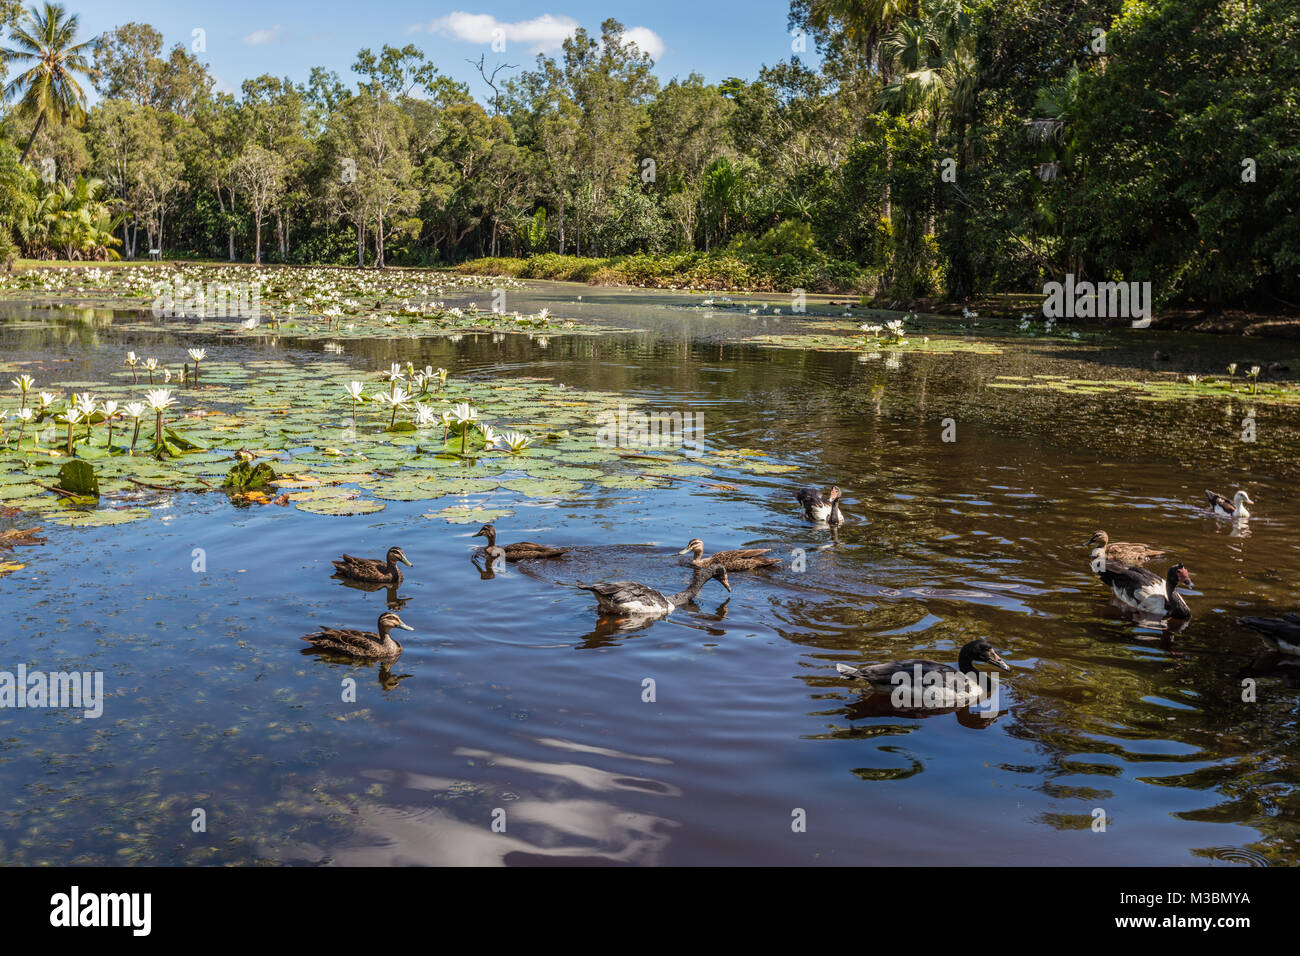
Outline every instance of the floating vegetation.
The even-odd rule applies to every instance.
[[[1210,399],[1244,399],[1263,405],[1300,405],[1300,385],[1289,383],[1259,383],[1252,377],[1247,384],[1194,375],[1177,378],[1167,377],[1151,380],[1105,380],[1072,378],[1058,375],[1015,376],[1003,374],[987,385],[992,389],[1041,390],[1078,395],[1111,395],[1151,402]]]
[[[112,381],[77,382],[78,396],[24,379],[13,404],[35,412],[19,428],[9,427],[0,443],[0,504],[74,526],[122,523],[147,517],[149,501],[171,492],[226,491],[237,504],[276,503],[315,515],[365,515],[383,510],[388,502],[459,500],[428,515],[455,523],[493,520],[519,500],[572,500],[589,488],[650,488],[674,478],[707,478],[715,468],[763,473],[792,468],[767,462],[751,451],[688,456],[680,449],[655,447],[653,456],[601,444],[599,420],[628,409],[628,398],[617,393],[575,389],[540,377],[497,381],[449,381],[445,370],[396,364],[359,382],[355,368],[325,358],[304,366],[277,359],[232,363],[204,354],[202,382],[176,390],[150,387],[135,363],[125,362]],[[125,408],[134,425],[112,432],[108,405]]]
[[[999,354],[1004,350],[996,343],[981,339],[944,336],[917,336],[896,340],[865,340],[861,335],[812,333],[789,333],[785,334],[765,334],[745,337],[741,341],[747,344],[776,348],[834,352],[858,352],[869,356],[873,349],[895,352],[948,354],[961,352],[991,354]]]
[[[118,324],[129,331],[267,338],[282,334],[311,339],[327,339],[329,351],[344,351],[340,339],[452,335],[466,332],[588,335],[625,330],[554,318],[546,308],[530,315],[497,307],[496,292],[524,285],[510,278],[489,281],[480,277],[427,271],[385,270],[377,272],[331,267],[266,267],[187,265],[162,267],[141,265],[116,268],[38,269],[0,275],[0,292],[36,303],[52,299],[63,307],[72,297],[81,303],[143,311],[148,315]],[[446,305],[445,295],[471,295],[481,290],[490,293],[481,307],[476,301],[464,307]],[[196,375],[206,350],[191,350]],[[128,362],[133,371],[153,371],[134,362]]]

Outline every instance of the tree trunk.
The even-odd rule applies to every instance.
[[[20,158],[20,165],[25,164],[27,157],[44,122],[45,115],[42,111],[38,116],[37,122]]]
[[[255,215],[255,264],[262,265],[261,254],[261,248],[260,241],[262,225],[262,215],[259,213]]]
[[[359,221],[357,225],[357,254],[358,268],[364,268],[364,253],[365,249],[364,234],[364,223]]]

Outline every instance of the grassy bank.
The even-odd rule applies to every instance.
[[[545,254],[527,258],[492,257],[474,260],[457,266],[455,271],[476,275],[501,275],[524,279],[543,279],[639,287],[720,291],[788,293],[797,287],[809,292],[854,293],[863,291],[866,277],[858,265],[821,256],[771,255],[749,255],[729,253],[690,252],[660,255],[646,254],[597,258]]]

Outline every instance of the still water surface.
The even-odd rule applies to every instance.
[[[476,527],[423,519],[430,502],[391,502],[380,514],[338,518],[273,507],[235,508],[219,495],[179,496],[145,523],[94,529],[47,528],[45,546],[20,553],[28,568],[0,579],[0,666],[104,671],[108,698],[99,721],[50,710],[0,711],[0,863],[575,864],[1290,864],[1300,861],[1299,681],[1233,620],[1242,613],[1295,610],[1300,507],[1293,493],[1300,432],[1293,412],[1259,407],[1257,443],[1238,440],[1247,402],[1151,402],[987,388],[997,375],[1150,376],[1153,339],[1129,331],[1082,343],[1010,339],[1003,355],[860,355],[751,348],[733,339],[781,321],[684,307],[699,297],[529,285],[516,307],[637,329],[623,336],[438,340],[348,343],[359,376],[393,360],[447,366],[455,377],[542,375],[576,386],[620,391],[659,410],[703,413],[707,447],[760,449],[798,472],[765,476],[719,473],[734,491],[683,481],[666,490],[595,490],[575,501],[542,503],[499,490],[486,500],[515,507],[501,538],[577,546],[564,561],[512,566],[487,580],[470,561]],[[948,661],[972,638],[987,637],[1008,661],[996,714],[899,715],[837,676],[833,665],[923,656]],[[710,583],[694,605],[641,629],[611,629],[572,582],[626,577],[676,592],[688,579],[674,553],[698,535],[708,549],[771,546],[787,561],[780,571],[732,575],[732,595]],[[0,358],[42,360],[46,381],[102,375],[130,347],[178,364],[190,340],[133,336],[102,319],[85,323],[11,304],[0,327]],[[1165,548],[1192,571],[1192,622],[1177,635],[1135,623],[1113,607],[1089,570],[1085,542],[1095,529]],[[402,588],[405,655],[389,670],[303,656],[299,637],[319,626],[372,627],[386,600],[329,578],[338,552],[378,556],[398,543],[414,563]],[[1226,360],[1297,359],[1290,344],[1191,337],[1162,341],[1177,372],[1217,372]],[[804,521],[792,496],[799,485],[841,485],[850,522],[835,534]],[[1245,531],[1206,515],[1202,492],[1244,486],[1259,504]],[[209,341],[209,355],[255,358],[270,346]],[[275,345],[277,355],[309,364],[320,345]],[[1257,700],[1242,702],[1242,677],[1257,674]],[[357,703],[341,701],[341,681],[357,680]],[[206,810],[207,833],[191,832],[193,809]],[[807,555],[804,574],[787,569],[796,547]],[[942,419],[954,419],[957,441],[941,441]],[[202,548],[207,572],[191,570],[193,548]],[[506,833],[492,832],[496,810],[505,809]]]

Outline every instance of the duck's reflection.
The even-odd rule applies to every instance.
[[[409,602],[410,598],[401,598],[398,594],[399,584],[390,584],[358,581],[335,574],[331,578],[346,587],[369,593],[385,591],[386,606],[391,610],[402,610]]]
[[[1000,718],[1010,712],[1010,708],[1000,706],[1000,695],[987,695],[979,701],[958,706],[936,707],[896,707],[892,702],[890,695],[868,690],[860,698],[845,706],[843,713],[849,721],[886,717],[913,719],[929,718],[954,714],[959,724],[970,729],[984,730],[990,727]]]

